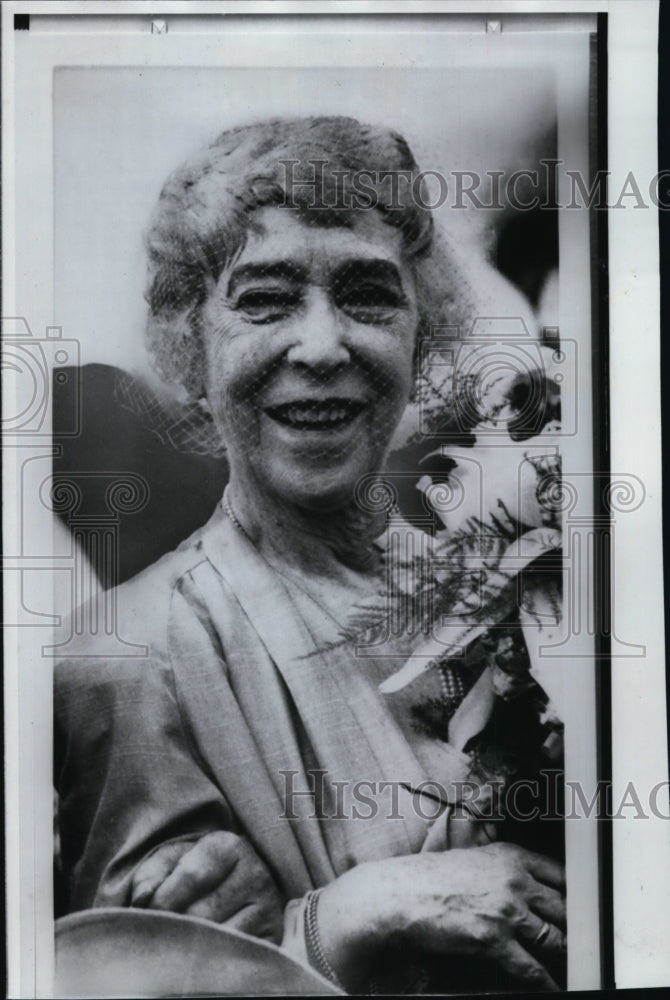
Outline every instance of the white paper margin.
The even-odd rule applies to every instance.
[[[614,660],[612,681],[613,801],[620,801],[629,782],[645,791],[667,779],[661,527],[658,241],[656,210],[622,210],[609,212],[611,407],[611,469],[634,474],[644,482],[647,495],[643,507],[619,520],[614,558],[614,622],[619,635],[647,646],[644,660]],[[48,927],[24,881],[27,859],[42,863],[30,841],[50,834],[50,800],[42,795],[52,779],[32,763],[35,746],[50,745],[50,696],[31,685],[27,693],[32,719],[28,738],[19,732],[19,671],[12,668],[12,637],[6,638],[5,698],[8,949],[10,958],[8,996],[44,996],[51,976]],[[656,0],[600,0],[594,3],[469,3],[466,13],[607,11],[609,15],[609,166],[616,191],[630,170],[643,179],[656,174],[656,41],[658,10]],[[619,987],[668,985],[670,978],[667,942],[670,938],[670,823],[662,819],[629,817],[613,822],[616,980]],[[37,159],[28,177],[15,178],[11,151],[16,103],[13,85],[14,13],[111,13],[109,3],[3,3],[3,237],[3,316],[28,314],[36,334],[49,322],[51,303],[45,289],[36,289],[29,307],[12,300],[14,286],[14,200],[18,190],[51,197],[50,167]],[[236,4],[163,3],[159,4],[115,3],[113,13],[197,14],[199,5],[208,13],[236,10],[256,13],[400,10],[400,3],[249,3]],[[4,476],[5,532],[18,522],[15,482]],[[411,12],[458,12],[464,5],[435,1],[411,4]],[[9,618],[18,595],[5,583],[5,612]],[[33,883],[44,880],[44,871],[34,870]],[[11,456],[5,456],[5,468],[11,468]]]

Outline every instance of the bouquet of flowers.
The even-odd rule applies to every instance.
[[[553,658],[542,656],[542,649],[558,642],[561,617],[561,518],[560,405],[559,386],[552,377],[550,348],[538,348],[538,367],[519,375],[503,372],[477,388],[480,420],[469,427],[459,426],[445,444],[444,411],[434,384],[429,385],[428,417],[435,416],[435,436],[418,435],[393,456],[387,478],[399,503],[389,518],[387,534],[400,536],[408,520],[427,529],[426,544],[408,558],[402,544],[387,549],[386,609],[396,617],[395,630],[411,638],[411,651],[401,667],[383,681],[379,690],[390,698],[416,684],[427,671],[439,671],[442,680],[440,704],[416,705],[417,720],[427,732],[471,757],[473,779],[507,785],[516,779],[529,780],[547,767],[560,771],[562,765],[561,678]],[[351,635],[369,645],[388,628],[380,609],[361,608],[351,623]],[[447,397],[453,412],[459,396],[473,395],[474,385],[453,379]],[[408,468],[417,470],[411,477],[397,472]],[[443,424],[439,438],[436,430],[441,412]]]

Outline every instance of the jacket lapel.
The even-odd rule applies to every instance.
[[[299,614],[283,582],[242,533],[220,512],[217,523],[203,537],[206,554],[241,606],[290,693],[318,761],[328,769],[328,781],[344,783],[340,804],[346,815],[357,805],[352,791],[355,781],[390,782],[416,788],[427,776],[376,689],[367,681],[350,648],[342,645],[325,649],[319,646],[334,628],[325,615],[309,623]],[[407,798],[402,821],[387,822],[390,793],[367,823],[347,823],[350,832],[357,830],[361,849],[376,856],[419,851],[428,827]]]

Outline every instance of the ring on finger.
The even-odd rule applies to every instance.
[[[545,921],[539,931],[534,940],[533,944],[536,946],[541,946],[546,940],[550,934],[551,930],[551,927],[549,923]]]

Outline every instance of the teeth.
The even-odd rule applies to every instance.
[[[292,404],[281,406],[269,412],[276,418],[283,422],[297,425],[317,427],[341,423],[354,417],[361,410],[361,404],[354,401],[336,404],[314,401],[301,404]]]

